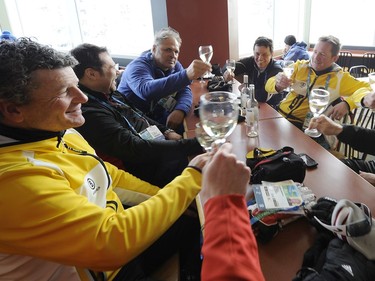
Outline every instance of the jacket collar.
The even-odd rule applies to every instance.
[[[93,96],[98,99],[105,101],[108,101],[110,96],[111,95],[105,95],[104,93],[95,91],[85,86],[80,83],[78,85],[79,89],[85,93]]]
[[[332,64],[331,66],[321,71],[315,71],[312,67],[312,69],[315,73],[318,76],[329,73],[329,72],[333,72],[333,71],[337,72],[339,69],[335,66],[337,66],[336,64]],[[310,65],[311,67],[311,64]]]
[[[57,137],[58,145],[57,143],[57,147],[61,141],[62,138],[65,133],[65,130],[63,131],[56,132],[40,130],[29,130],[21,128],[11,127],[5,125],[1,123],[0,122],[0,127],[1,135],[5,136],[10,139],[17,141],[17,143],[27,143],[39,141],[52,138]]]

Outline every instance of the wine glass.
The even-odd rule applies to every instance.
[[[282,61],[281,64],[284,73],[287,78],[290,79],[294,71],[294,61],[290,60],[284,60],[286,61]],[[291,89],[290,87],[289,85],[285,90],[289,92]]]
[[[370,73],[368,74],[369,82],[371,86],[373,91],[375,92],[375,72]]]
[[[236,61],[233,59],[227,59],[226,62],[226,68],[230,75],[233,76],[234,76],[234,73],[236,65]],[[231,81],[228,81],[228,84],[233,84],[233,83],[232,79]]]
[[[215,92],[211,92],[204,94],[200,97],[200,107],[199,112],[201,124],[204,129],[210,137],[214,138],[214,144],[219,145],[223,144],[226,140],[226,137],[230,135],[234,130],[236,126],[238,118],[238,109],[237,96],[233,93],[222,91],[217,91]]]
[[[200,122],[197,122],[195,128],[195,136],[202,147],[203,147],[206,152],[210,152],[212,149],[212,144],[214,143],[215,139],[214,139],[210,136],[207,133],[203,128]]]
[[[329,103],[330,95],[328,91],[323,89],[313,89],[310,94],[309,97],[309,105],[310,109],[314,116],[314,117],[318,117],[327,107]],[[305,133],[311,137],[317,138],[317,137],[321,136],[321,133],[316,129],[310,129],[306,128]]]
[[[199,56],[201,60],[207,63],[209,63],[210,62],[213,55],[213,49],[212,45],[209,45],[205,46],[200,46],[198,50],[199,52]],[[201,83],[204,83],[203,78],[203,76],[201,76]],[[207,76],[205,75],[204,75],[205,77]],[[208,73],[207,74],[208,76]]]

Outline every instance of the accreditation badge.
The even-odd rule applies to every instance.
[[[150,126],[139,133],[138,133],[141,138],[145,140],[165,140],[165,138],[163,134],[161,132],[156,125],[151,125],[153,126]]]
[[[175,97],[176,92],[175,94],[169,96],[161,99],[159,100],[158,104],[163,107],[163,108],[169,112],[173,111],[177,103],[177,99],[176,101]]]

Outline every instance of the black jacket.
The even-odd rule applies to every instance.
[[[280,65],[276,61],[272,59],[264,71],[260,72],[256,64],[253,56],[247,57],[236,62],[235,74],[236,76],[246,74],[248,75],[249,84],[255,84],[255,95],[258,102],[266,102],[271,105],[275,106],[279,103],[283,96],[282,94],[275,94],[267,101],[269,94],[265,89],[265,85],[268,79],[274,76],[278,73],[283,71]]]
[[[341,141],[348,144],[357,150],[368,154],[375,155],[375,130],[351,125],[343,125],[343,131],[336,137]]]
[[[181,173],[188,163],[188,156],[202,153],[202,149],[196,139],[168,140],[144,140],[135,132],[131,128],[132,125],[138,133],[148,126],[147,122],[151,125],[156,125],[163,134],[168,128],[145,116],[141,117],[135,112],[142,114],[141,112],[131,107],[121,94],[113,91],[112,96],[127,106],[117,106],[107,99],[104,94],[90,90],[82,85],[78,87],[89,96],[88,102],[82,105],[83,115],[86,123],[77,129],[104,160],[111,162],[117,166],[144,180],[159,186],[163,186]]]
[[[293,281],[370,281],[375,280],[375,262],[367,259],[364,255],[354,249],[347,243],[338,238],[334,238],[329,243],[327,249],[321,249],[321,254],[316,260],[316,265],[311,264],[307,267],[302,268],[298,277],[294,278]],[[305,255],[305,262],[306,260],[306,253]]]

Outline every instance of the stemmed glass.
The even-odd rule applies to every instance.
[[[212,45],[209,45],[205,46],[200,46],[198,50],[200,59],[205,62],[208,63],[210,62],[213,55],[213,49]],[[201,76],[201,83],[204,83],[203,78],[203,76]],[[208,73],[207,74],[208,76]]]
[[[217,91],[215,92],[211,92],[204,94],[200,97],[200,107],[199,111],[200,119],[202,126],[208,135],[214,139],[214,144],[219,145],[223,144],[226,140],[226,137],[230,135],[234,130],[237,123],[239,110],[238,109],[237,96],[233,93],[222,91]]]
[[[201,125],[201,124],[202,123],[198,122],[195,127],[195,136],[200,144],[204,149],[206,152],[210,152],[212,149],[212,144],[213,144],[215,140],[210,136],[208,135]]]
[[[233,76],[234,76],[234,73],[236,65],[236,61],[233,59],[227,59],[226,62],[226,68],[230,75]],[[233,83],[232,79],[231,81],[228,81],[228,84],[233,84]]]
[[[314,116],[314,117],[318,117],[320,114],[324,112],[327,107],[329,103],[330,95],[328,91],[323,89],[313,89],[310,94],[309,97],[309,105],[310,109]],[[321,134],[317,129],[311,129],[307,128],[304,133],[312,137],[316,138],[322,135]]]
[[[286,61],[282,61],[281,64],[284,73],[287,78],[290,79],[294,71],[294,61],[290,60],[284,60]],[[289,92],[291,89],[289,85],[286,90],[287,91]]]
[[[369,82],[371,86],[373,91],[375,92],[375,72],[370,73],[368,74]]]
[[[374,93],[375,91],[375,72],[372,72],[368,74],[369,82],[371,87]],[[373,111],[374,112],[375,112],[375,108],[371,110]]]

